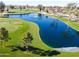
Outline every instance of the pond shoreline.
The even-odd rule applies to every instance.
[[[65,47],[61,48],[56,48],[56,50],[66,52],[79,52],[79,47]]]

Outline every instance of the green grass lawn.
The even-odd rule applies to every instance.
[[[9,12],[9,13],[14,14],[21,14],[26,13],[37,12],[40,10],[36,8],[31,8],[33,9],[21,9],[23,10],[17,9],[11,9]]]
[[[24,35],[26,32],[30,32],[33,36],[34,39],[33,40],[31,45],[38,48],[45,50],[51,50],[53,49],[44,44],[40,38],[39,33],[39,29],[37,25],[31,22],[25,22],[24,20],[18,19],[4,18],[0,18],[0,27],[4,27],[9,31],[9,35],[12,39],[7,42],[5,42],[1,45],[0,43],[1,48],[0,49],[0,56],[40,56],[38,55],[30,53],[32,52],[27,53],[27,51],[25,52],[20,51],[12,52],[10,48],[4,47],[6,46],[16,45],[14,46],[18,45],[23,46],[23,39]],[[19,22],[19,24],[16,23]]]
[[[0,18],[0,23],[1,23],[0,27],[5,27],[9,31],[9,35],[12,39],[7,42],[4,42],[4,44],[2,46],[6,45],[6,46],[10,46],[10,45],[21,45],[22,44],[22,39],[24,38],[22,37],[24,33],[25,32],[29,29],[29,25],[25,25],[28,24],[28,22],[26,23],[24,21],[18,20],[17,19],[10,19],[10,18]],[[16,53],[12,52],[10,50],[9,48],[3,47],[0,48],[0,53],[1,55],[5,56],[5,54],[8,54],[7,56],[12,56],[15,55],[16,56],[22,55],[22,53],[20,55],[19,52],[15,52]],[[21,24],[15,24],[18,21],[18,22],[21,22]],[[6,22],[5,24],[4,22]],[[3,54],[4,54],[4,55]]]

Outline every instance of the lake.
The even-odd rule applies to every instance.
[[[30,13],[28,14],[24,14],[20,15],[22,14],[16,14],[18,15],[14,14],[15,15],[10,14],[9,17],[12,18],[20,18],[24,20],[36,23],[39,27],[40,31],[39,32],[41,38],[44,43],[51,47],[56,48],[69,47],[79,47],[79,32],[73,29],[64,23],[58,20],[59,19],[51,18],[51,17],[40,14],[34,13]]]

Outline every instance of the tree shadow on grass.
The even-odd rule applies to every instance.
[[[18,50],[23,51],[28,51],[34,53],[32,54],[37,54],[41,56],[56,56],[60,54],[60,52],[55,50],[52,51],[48,50],[46,51],[32,46],[28,46],[28,48],[24,47],[16,46],[7,46],[12,49],[11,51],[13,52]]]

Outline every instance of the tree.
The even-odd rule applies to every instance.
[[[9,38],[10,40],[8,30],[6,30],[6,29],[2,27],[0,30],[0,43],[2,47],[6,46],[6,43],[4,43],[8,41]]]
[[[0,12],[4,12],[5,5],[1,0],[0,5]]]
[[[77,6],[77,4],[75,3],[69,3],[67,6],[67,8],[69,12],[67,13],[73,12],[71,11],[75,11],[74,10]]]
[[[12,5],[11,6],[10,4],[10,8],[13,9],[16,7]]]
[[[7,40],[9,37],[8,30],[4,29],[6,28],[2,28],[0,29],[1,37],[0,36],[1,40]]]
[[[77,19],[78,22],[79,20],[79,10],[75,11],[78,13],[76,13]]]
[[[76,7],[76,3],[70,3],[66,6],[70,9],[70,8],[74,9]]]
[[[21,5],[19,8],[21,11],[23,9]]]
[[[38,7],[40,11],[43,10],[43,6],[40,4],[36,7]]]
[[[27,49],[28,47],[31,43],[31,42],[33,39],[32,35],[28,32],[27,34],[26,32],[26,34],[23,40],[24,40],[24,45]]]

